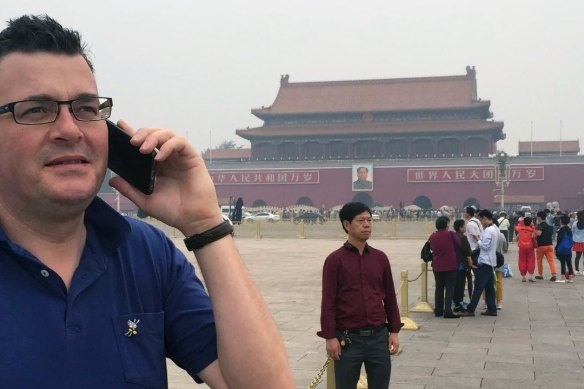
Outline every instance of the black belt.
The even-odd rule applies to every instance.
[[[368,327],[356,329],[347,330],[348,333],[351,334],[362,336],[372,336],[378,333],[387,327],[383,324],[382,326],[374,327]]]

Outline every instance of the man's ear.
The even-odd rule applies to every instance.
[[[351,222],[347,220],[344,220],[342,223],[342,224],[344,228],[345,232],[347,232],[349,225],[350,227]]]

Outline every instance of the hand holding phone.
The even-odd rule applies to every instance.
[[[106,120],[108,131],[108,168],[139,190],[143,193],[149,195],[153,193],[156,174],[156,164],[154,158],[157,151],[147,154],[142,154],[137,147],[130,143],[131,136],[121,128],[109,120]]]

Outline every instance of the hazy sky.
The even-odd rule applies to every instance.
[[[584,149],[582,110],[584,101],[584,3],[572,0],[537,0],[445,1],[299,0],[282,2],[274,0],[223,1],[119,0],[81,1],[46,0],[0,0],[3,22],[26,13],[46,13],[66,26],[80,31],[91,52],[101,95],[114,97],[114,119],[124,118],[136,127],[153,125],[169,127],[186,136],[201,150],[229,139],[247,147],[250,143],[235,135],[235,129],[262,125],[249,109],[272,105],[279,87],[280,74],[289,74],[291,82],[462,75],[467,65],[476,66],[479,98],[490,101],[495,120],[504,121],[507,139],[498,143],[500,149],[516,155],[518,141],[541,140],[559,139],[570,140],[580,139],[580,148]]]

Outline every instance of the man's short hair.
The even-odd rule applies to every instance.
[[[543,220],[547,219],[546,218],[546,213],[543,211],[538,211],[537,213],[537,217],[542,219]]]
[[[560,216],[560,221],[562,225],[569,225],[569,224],[571,220],[569,216],[564,214]]]
[[[0,32],[0,60],[9,54],[17,52],[26,53],[33,53],[42,52],[54,54],[77,55],[82,55],[93,73],[93,65],[87,56],[85,44],[82,43],[80,34],[76,31],[64,28],[61,24],[46,15],[25,15],[15,19],[8,20],[8,26]]]
[[[532,219],[530,216],[528,216],[523,219],[525,227],[526,226],[527,226],[531,225]]]
[[[361,167],[358,167],[356,171],[358,172],[362,169],[363,169],[367,172],[368,172],[368,168],[364,166],[359,166]]]
[[[467,214],[471,216],[472,218],[475,214],[475,208],[472,206],[467,206],[465,210]]]
[[[439,230],[446,229],[450,220],[447,216],[441,216],[437,218],[435,224],[437,230]]]
[[[487,209],[482,209],[478,214],[478,216],[479,218],[484,217],[490,220],[494,219],[493,218],[493,215],[491,211]]]
[[[371,215],[372,214],[371,210],[368,206],[363,203],[359,202],[351,202],[343,205],[343,206],[339,212],[339,217],[344,230],[347,231],[344,226],[344,221],[352,222],[353,219],[358,215],[366,211]]]

